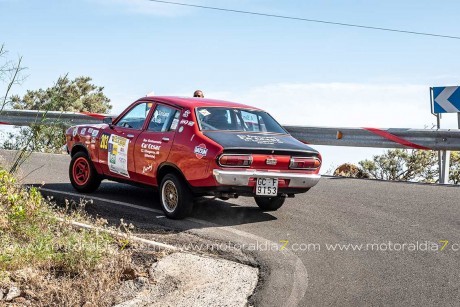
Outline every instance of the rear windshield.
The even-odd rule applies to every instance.
[[[261,132],[281,133],[285,134],[286,132],[268,113],[261,111],[220,107],[203,107],[196,109],[196,113],[201,130],[206,131],[219,130],[238,131]]]

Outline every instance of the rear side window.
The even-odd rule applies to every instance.
[[[196,113],[201,130],[206,131],[218,130],[257,132],[282,133],[287,133],[269,114],[263,111],[257,110],[219,107],[207,107],[205,108],[197,108]]]
[[[151,120],[148,127],[148,131],[157,132],[175,131],[178,124],[180,111],[174,108],[164,105],[158,104],[154,112]]]

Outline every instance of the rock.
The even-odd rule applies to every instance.
[[[135,279],[135,282],[136,286],[141,287],[145,286],[149,284],[149,282],[148,278],[144,277],[139,277]]]
[[[4,289],[0,288],[0,301],[2,301],[6,292]]]
[[[98,307],[96,305],[91,302],[86,302],[86,303],[81,306],[83,307]]]
[[[21,292],[19,288],[15,286],[11,286],[6,296],[5,301],[9,302],[18,297],[21,295]]]
[[[18,298],[14,299],[14,303],[20,304],[24,306],[25,304],[25,306],[29,306],[31,304],[28,300],[23,297],[16,297]]]
[[[121,276],[121,279],[122,281],[133,280],[135,279],[137,275],[135,270],[131,268],[126,268],[123,272]]]
[[[24,268],[26,269],[18,270],[12,273],[11,278],[14,281],[18,282],[25,283],[36,277],[38,274],[35,269],[29,268]]]
[[[33,299],[33,300],[37,299],[37,297],[35,293],[33,291],[29,290],[25,290],[24,292],[24,296],[29,299]]]
[[[369,175],[366,173],[359,167],[355,165],[348,163],[346,163],[341,165],[334,171],[333,176],[347,177],[358,178],[369,178]]]
[[[132,280],[136,279],[137,275],[138,275],[135,269],[131,268],[126,268],[121,275],[121,280],[123,281],[128,280]]]

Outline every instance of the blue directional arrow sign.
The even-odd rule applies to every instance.
[[[456,113],[460,112],[460,90],[458,86],[450,86],[448,87],[433,87],[433,113]]]

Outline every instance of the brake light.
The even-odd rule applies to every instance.
[[[321,160],[317,157],[292,157],[290,161],[290,165],[289,168],[292,169],[308,169],[313,170],[318,169],[321,165]]]
[[[223,154],[225,155],[221,155],[218,161],[220,166],[227,167],[249,167],[252,163],[253,159],[251,155],[241,155]]]

